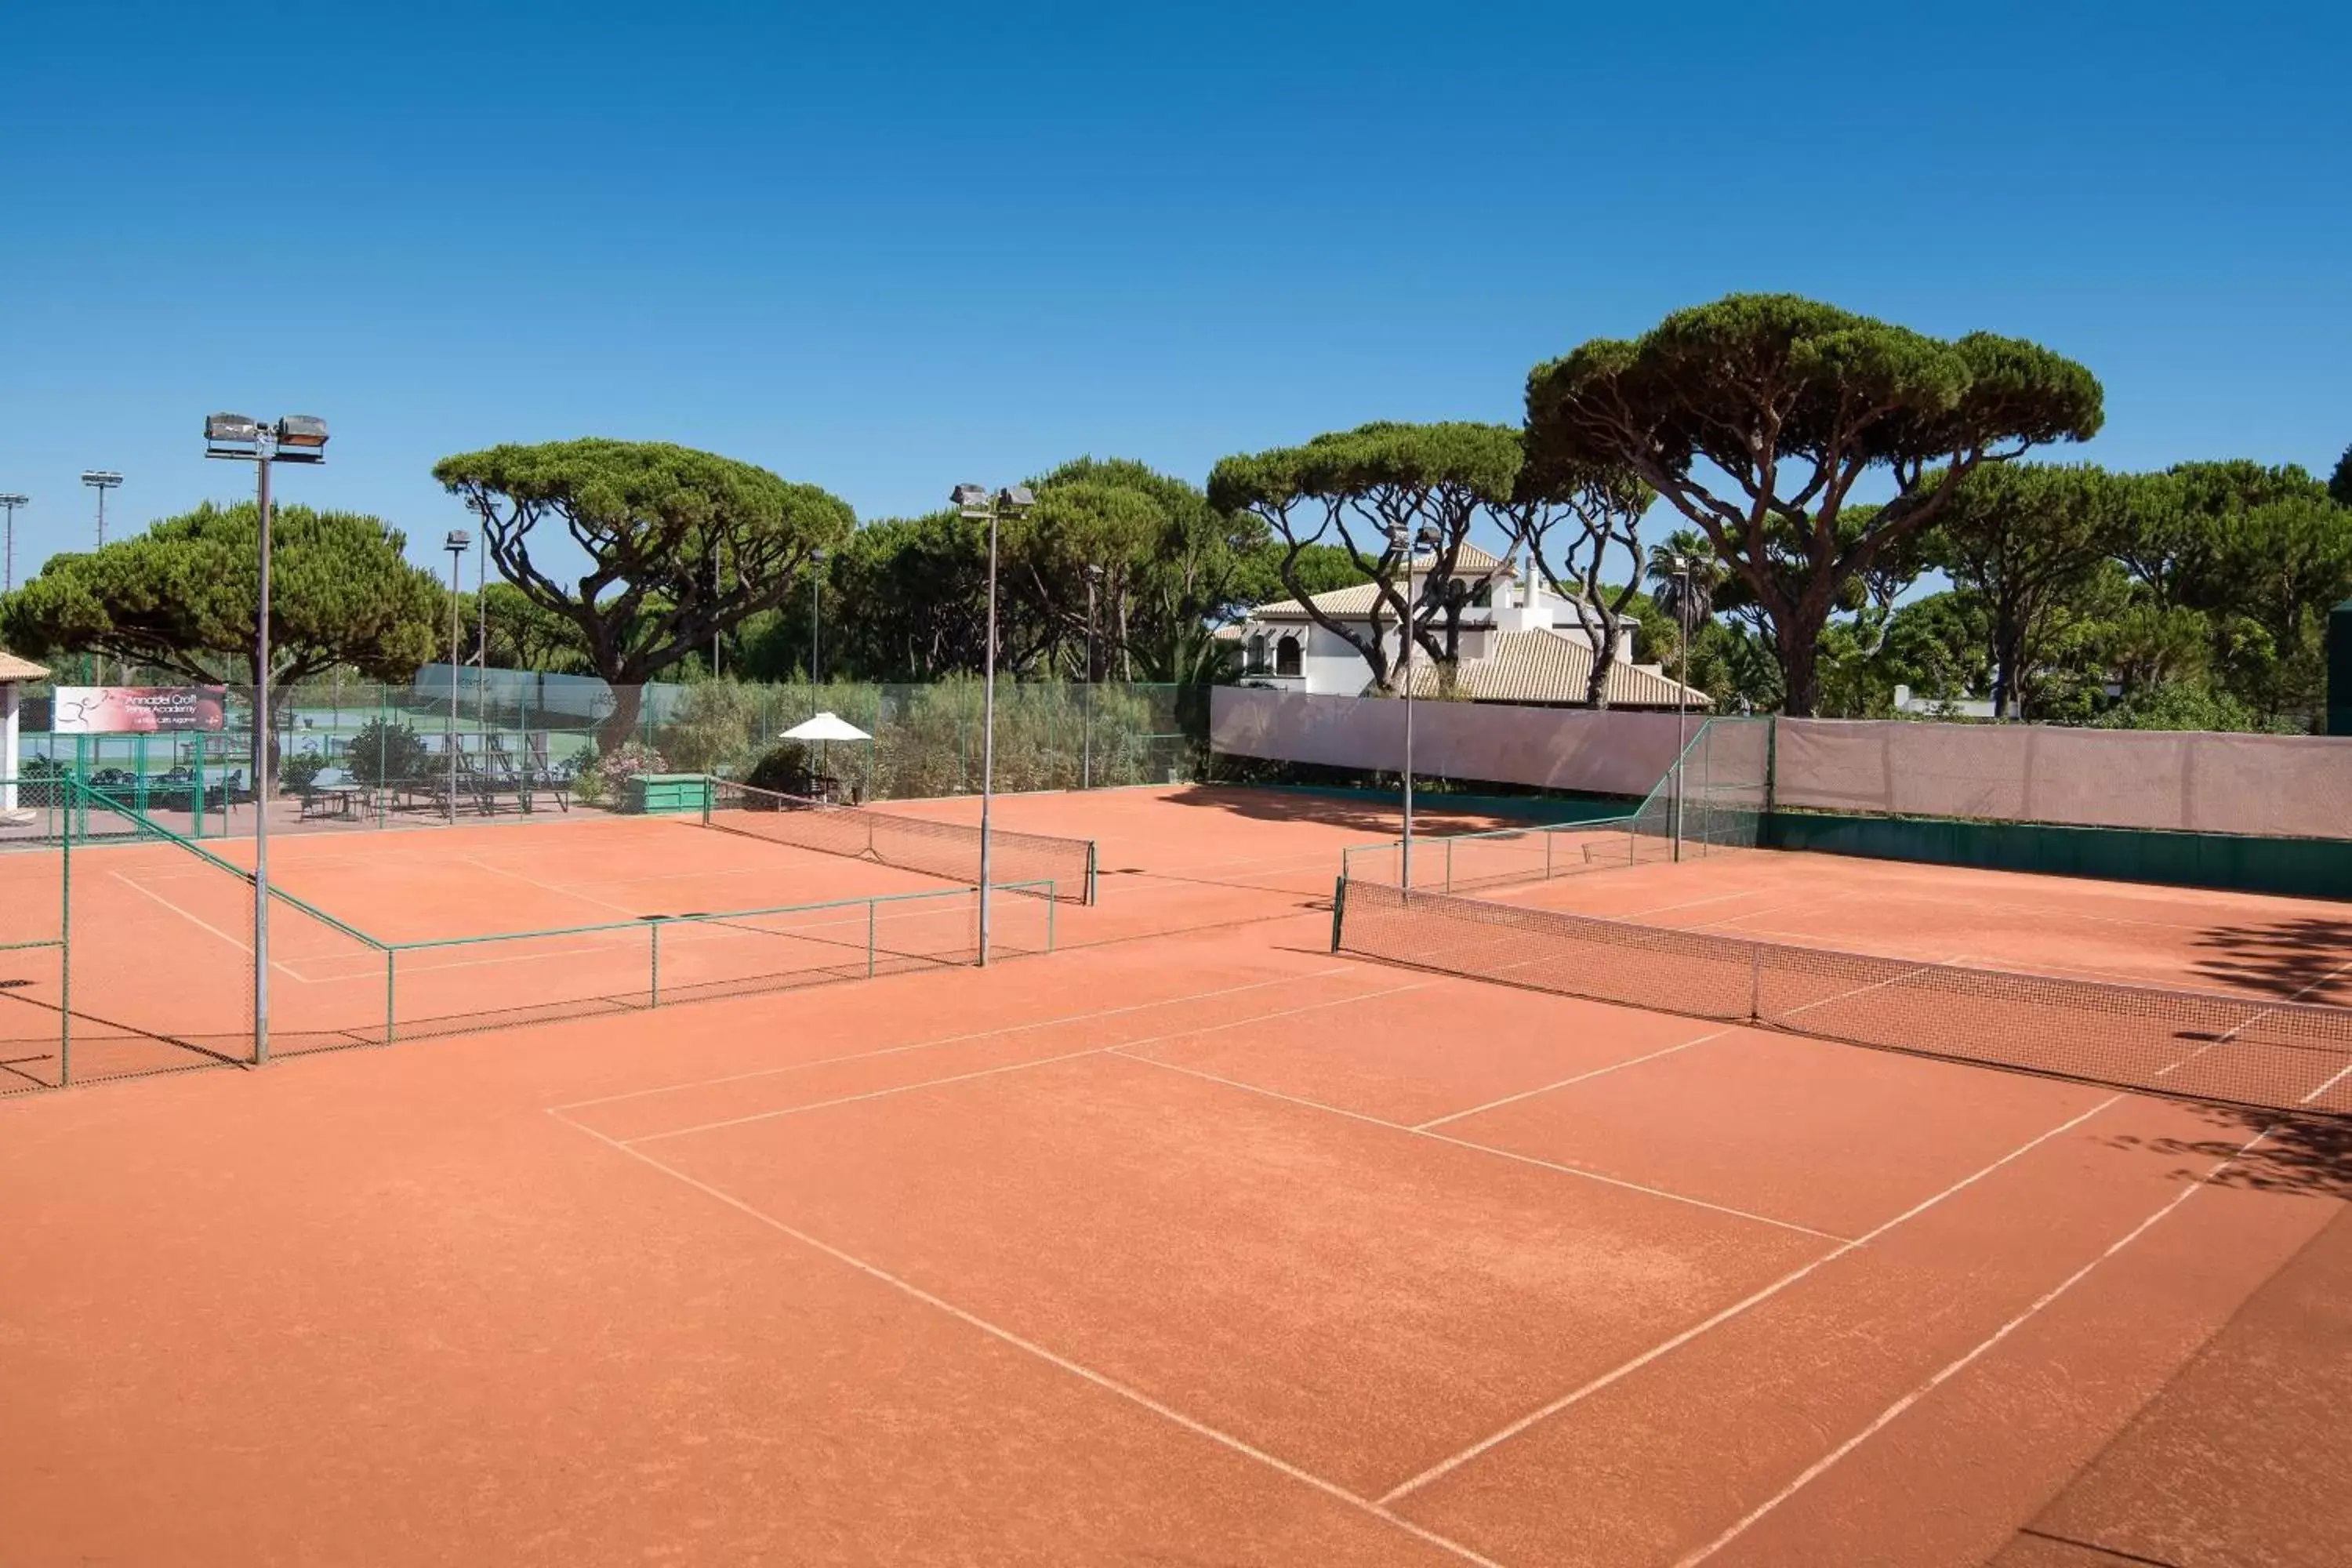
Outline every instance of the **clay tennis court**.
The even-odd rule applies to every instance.
[[[1392,830],[1377,808],[1276,792],[1140,790],[1003,799],[1000,824],[1097,840],[1102,902],[1065,908],[1051,956],[402,1042],[237,1071],[184,1073],[0,1101],[2,1561],[1580,1563],[2324,1563],[2352,1536],[2342,1410],[2352,1391],[2352,1183],[2339,1122],[2286,1118],[1743,1028],[1332,955],[1329,893],[1341,847]],[[2208,984],[2198,938],[2280,918],[2336,921],[2341,906],[2170,893],[2141,936],[2098,925],[2139,893],[2051,879],[2002,879],[1998,900],[1965,875],[1856,864],[1849,882],[1757,854],[1552,883],[1539,897],[1629,900],[1655,921],[1685,886],[1733,906],[1694,920],[1750,919],[1843,941],[1901,889],[2030,940],[2038,966],[2116,967],[2118,940],[2164,984]],[[475,857],[566,856],[536,827],[484,829]],[[568,868],[547,898],[636,898]],[[1787,875],[1818,903],[1769,913]]]

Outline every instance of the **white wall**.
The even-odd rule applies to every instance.
[[[1418,773],[1638,796],[1646,794],[1670,768],[1677,749],[1677,720],[1670,713],[1533,708],[1486,703],[1425,701],[1415,703],[1415,767]],[[1402,766],[1404,704],[1402,700],[1221,687],[1212,692],[1211,742],[1213,751],[1233,755],[1359,769],[1396,771]]]
[[[16,805],[16,779],[18,775],[19,695],[16,682],[0,681],[0,811],[13,811]]]

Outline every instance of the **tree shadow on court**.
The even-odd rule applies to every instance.
[[[1168,797],[1175,804],[1263,821],[1298,823],[1337,827],[1381,839],[1398,837],[1401,808],[1399,802],[1242,785],[1212,784],[1194,786]],[[1503,819],[1486,813],[1450,809],[1443,795],[1416,795],[1416,827],[1444,833],[1480,830],[1498,826],[1535,826],[1535,820]]]
[[[2176,1173],[2181,1180],[2206,1180],[2216,1165],[2229,1162],[2212,1180],[2216,1184],[2261,1191],[2352,1199],[2352,1121],[2315,1116],[2283,1117],[2262,1110],[2196,1105],[2195,1112],[2214,1125],[2211,1138],[2111,1138],[2109,1146],[2141,1151],[2181,1162]],[[2266,1131],[2260,1142],[2240,1153],[2248,1141]]]
[[[2258,925],[2231,925],[2209,928],[2196,941],[2210,952],[2196,961],[2196,968],[2206,979],[2284,998],[2337,1005],[2352,1005],[2352,921],[2315,916]]]

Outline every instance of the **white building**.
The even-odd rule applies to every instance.
[[[40,679],[48,675],[47,668],[0,649],[0,821],[14,824],[29,816],[19,812],[16,786],[20,765],[18,744],[20,702],[18,689],[20,683]]]
[[[1598,614],[1585,602],[1558,596],[1530,563],[1515,576],[1511,563],[1465,542],[1457,555],[1454,578],[1466,586],[1468,601],[1463,614],[1453,694],[1473,700],[1541,705],[1583,705],[1601,632]],[[1242,648],[1243,683],[1320,695],[1360,695],[1371,685],[1370,668],[1354,645],[1316,621],[1305,603],[1286,599],[1257,607],[1224,633]],[[1620,630],[1606,693],[1612,707],[1673,709],[1681,701],[1696,710],[1711,705],[1706,692],[1674,682],[1658,666],[1633,663],[1633,630],[1630,622]],[[1378,591],[1367,583],[1314,595],[1314,609],[1368,638]],[[1438,695],[1439,675],[1426,658],[1417,658],[1412,678],[1415,696]],[[1393,662],[1402,648],[1401,628],[1388,625],[1381,637]],[[1413,593],[1421,595],[1432,557],[1416,558]]]

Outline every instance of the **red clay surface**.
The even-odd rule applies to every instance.
[[[1339,847],[1387,829],[1359,807],[1234,790],[1008,798],[1003,824],[1100,840],[1104,904],[1061,910],[1056,955],[319,1056],[256,1071],[180,1074],[0,1101],[0,1563],[1123,1563],[1613,1564],[2337,1564],[2347,1558],[2343,1368],[2352,1364],[2352,1158],[2336,1130],[1637,1012],[1331,957],[1326,897]],[[476,857],[500,867],[544,830],[486,829]],[[555,851],[557,895],[593,891]]]
[[[1474,894],[1546,908],[1809,946],[2173,988],[2245,993],[2317,1003],[2352,1005],[2352,906],[2304,899],[1882,861],[1821,853],[1748,851],[1652,863]]]

